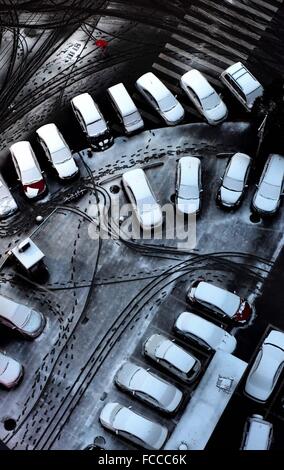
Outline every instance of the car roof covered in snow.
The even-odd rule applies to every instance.
[[[195,296],[198,301],[202,302],[215,306],[230,317],[233,317],[236,313],[240,305],[240,298],[239,296],[207,282],[202,281],[198,285],[195,291]]]
[[[269,157],[269,163],[265,173],[264,180],[267,183],[276,186],[281,186],[283,181],[284,173],[284,156],[276,154],[271,154]]]
[[[82,116],[86,124],[87,125],[91,124],[97,121],[102,120],[102,116],[97,105],[89,93],[84,93],[76,96],[71,100],[74,106],[78,109]]]
[[[133,113],[137,111],[137,108],[131,97],[128,92],[123,83],[119,83],[107,89],[109,94],[115,102],[120,110],[121,110],[123,114],[128,115]]]
[[[237,82],[240,87],[244,92],[247,95],[251,93],[261,86],[259,82],[249,71],[241,62],[237,62],[226,69],[225,73],[227,73],[231,75],[233,79]]]
[[[151,72],[148,72],[141,76],[137,81],[138,85],[139,84],[153,95],[157,101],[159,101],[167,96],[172,93],[170,91],[158,77]]]
[[[184,74],[181,78],[181,79],[184,83],[189,85],[197,94],[198,96],[201,100],[216,92],[209,82],[207,80],[203,75],[202,73],[195,69],[192,69]]]
[[[38,135],[38,136],[42,138],[46,144],[50,152],[53,153],[66,147],[66,143],[63,141],[61,136],[57,127],[54,123],[50,123],[41,127],[36,131]]]

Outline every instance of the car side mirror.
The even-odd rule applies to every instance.
[[[259,188],[259,184],[254,185],[257,187],[255,188]]]
[[[202,189],[200,189],[201,194],[204,190]]]

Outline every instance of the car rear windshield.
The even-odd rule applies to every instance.
[[[197,187],[196,186],[180,185],[179,192],[178,196],[183,199],[198,199],[199,197],[199,191]]]
[[[223,186],[227,189],[238,192],[241,192],[243,188],[243,182],[239,180],[226,176],[223,181]]]
[[[217,93],[213,92],[211,94],[206,97],[202,99],[202,102],[204,109],[209,111],[217,107],[220,103],[220,98]]]
[[[176,105],[176,101],[172,94],[170,94],[166,96],[159,101],[159,106],[162,112],[168,112],[173,109]]]

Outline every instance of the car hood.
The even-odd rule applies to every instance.
[[[226,105],[225,105],[222,100],[219,105],[215,108],[211,110],[204,110],[204,113],[208,121],[217,123],[222,121],[223,120],[227,118],[228,112]]]
[[[187,199],[177,198],[177,207],[178,211],[184,214],[190,215],[198,212],[200,208],[200,199]]]
[[[54,163],[54,165],[58,173],[59,177],[63,178],[67,178],[72,176],[77,173],[78,169],[78,168],[73,158],[71,158],[62,163]]]
[[[277,209],[278,201],[279,200],[270,199],[262,197],[258,191],[255,196],[253,201],[253,205],[255,209],[260,211],[269,213],[273,212]]]
[[[242,194],[241,192],[233,191],[226,188],[222,186],[220,189],[220,194],[221,202],[228,205],[235,205],[239,200]]]
[[[184,110],[180,103],[177,103],[175,107],[169,111],[163,112],[162,113],[166,121],[172,124],[174,124],[182,120],[184,116]]]

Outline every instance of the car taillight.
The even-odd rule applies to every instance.
[[[45,181],[42,179],[38,181],[30,184],[25,185],[24,183],[23,187],[25,192],[28,192],[28,189],[37,189],[39,194],[45,190]]]
[[[238,322],[247,322],[250,317],[252,313],[252,309],[250,305],[247,302],[243,302],[239,310],[235,316],[234,319]]]

